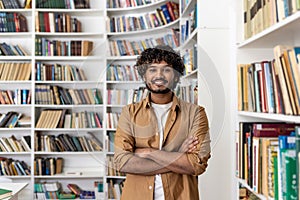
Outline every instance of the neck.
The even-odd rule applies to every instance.
[[[161,94],[151,93],[151,101],[156,104],[166,104],[171,102],[173,98],[173,92],[171,91],[165,94]]]

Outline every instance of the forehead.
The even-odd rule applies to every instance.
[[[148,68],[155,67],[173,67],[164,61],[163,61],[159,63],[151,63],[148,67]]]

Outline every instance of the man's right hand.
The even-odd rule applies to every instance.
[[[179,152],[185,153],[189,153],[193,152],[196,148],[196,146],[198,143],[198,138],[193,136],[189,136],[191,137],[186,138],[184,142],[182,144],[179,150]]]

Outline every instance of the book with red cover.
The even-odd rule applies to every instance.
[[[78,185],[74,184],[68,184],[67,187],[75,194],[79,196],[81,192],[81,190]]]
[[[280,135],[290,135],[291,132],[295,131],[295,126],[298,124],[286,123],[254,123],[253,126],[253,136],[256,137],[277,137]]]

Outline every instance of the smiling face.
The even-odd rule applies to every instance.
[[[174,70],[171,65],[170,67],[165,61],[161,61],[160,63],[153,63],[147,68],[146,72],[143,77],[146,85],[147,89],[153,93],[160,94],[165,94],[171,91],[173,88],[178,77],[175,76]]]

